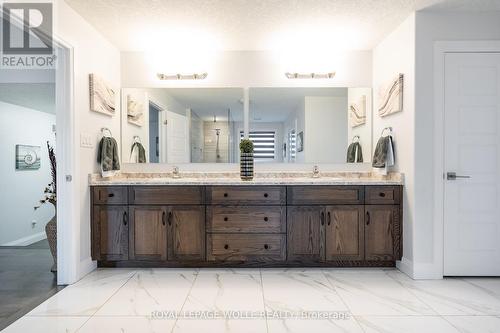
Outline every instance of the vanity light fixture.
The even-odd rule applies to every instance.
[[[160,80],[201,80],[205,79],[208,75],[208,73],[204,72],[205,73],[197,74],[198,73],[190,74],[168,74],[158,73],[157,76]]]
[[[288,79],[332,79],[336,76],[336,72],[320,73],[294,73],[286,72],[285,74]]]

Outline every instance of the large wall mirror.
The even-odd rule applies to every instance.
[[[250,99],[250,130],[249,135],[255,144],[255,161],[263,163],[275,162],[280,163],[326,163],[330,164],[355,163],[366,163],[371,161],[372,133],[372,104],[371,88],[251,88],[249,93]]]
[[[249,88],[249,102],[248,127],[244,122],[244,94],[242,88],[123,88],[121,97],[122,105],[121,131],[122,159],[123,163],[168,163],[173,164],[196,163],[239,163],[239,142],[245,135],[245,128],[249,129],[249,137],[255,144],[255,163],[310,163],[319,164],[370,163],[372,153],[372,88]]]

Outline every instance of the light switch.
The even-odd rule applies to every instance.
[[[92,137],[89,133],[81,133],[80,138],[80,146],[83,148],[93,148],[93,144]]]

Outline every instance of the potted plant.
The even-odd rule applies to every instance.
[[[252,180],[254,175],[254,145],[252,141],[248,139],[241,140],[239,145],[240,149],[240,176],[242,180]]]
[[[45,230],[49,244],[50,250],[54,260],[54,264],[51,269],[52,273],[57,271],[57,205],[56,166],[56,158],[54,149],[47,140],[47,146],[50,163],[51,171],[52,182],[45,187],[43,198],[39,201],[39,205],[34,207],[34,211],[38,209],[43,205],[47,203],[52,204],[54,207],[56,212],[54,216],[45,226]]]

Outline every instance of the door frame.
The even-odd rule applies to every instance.
[[[445,55],[451,53],[500,53],[500,40],[477,40],[475,41],[435,41],[434,46],[434,148],[434,218],[434,276],[443,278],[444,274],[444,220],[445,216],[444,209],[444,174],[445,122]]]

